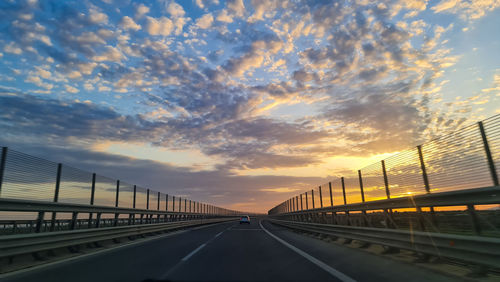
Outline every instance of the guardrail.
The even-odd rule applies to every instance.
[[[75,204],[55,203],[49,203],[41,201],[31,201],[15,199],[0,199],[0,210],[6,212],[33,212],[37,213],[37,219],[33,221],[13,221],[16,225],[17,229],[23,230],[22,223],[29,224],[29,228],[25,226],[26,231],[33,231],[37,233],[45,231],[66,230],[97,228],[112,226],[146,224],[170,222],[202,219],[234,217],[234,215],[230,215],[210,214],[193,212],[189,213],[181,212],[175,212],[160,210],[135,209],[103,206],[95,206]],[[72,215],[70,219],[60,220],[46,219],[46,214],[50,215],[55,213]],[[11,227],[4,224],[4,233]],[[83,215],[85,218],[78,219]]]
[[[437,233],[400,230],[363,227],[346,226],[290,221],[271,219],[269,220],[275,224],[281,225],[290,228],[325,235],[349,239],[378,244],[395,248],[414,251],[418,253],[430,255],[438,257],[444,257],[472,264],[498,269],[500,268],[500,239],[496,238],[488,238],[476,236],[467,236]]]
[[[59,248],[75,246],[90,243],[106,240],[115,239],[152,233],[170,231],[188,227],[192,227],[205,224],[209,224],[234,220],[234,218],[217,218],[213,219],[203,219],[155,224],[136,225],[91,229],[56,232],[0,236],[0,258],[51,250]]]
[[[291,220],[326,223],[327,218],[332,224],[401,229],[419,229],[424,231],[460,233],[493,236],[500,236],[500,222],[498,215],[500,211],[498,166],[496,162],[500,159],[500,114],[454,132],[409,149],[359,170],[351,175],[340,177],[306,192],[293,197],[272,208],[268,213],[272,217]]]
[[[122,181],[110,178],[19,152],[6,147],[1,147],[0,154],[0,235],[12,233],[57,231],[110,226],[145,224],[219,217],[234,217],[245,213],[191,200],[184,197],[175,196],[148,189]]]

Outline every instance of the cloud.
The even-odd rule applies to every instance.
[[[121,62],[125,57],[117,48],[109,45],[105,47],[105,51],[99,55],[93,57],[93,60],[100,62],[105,61],[117,62]]]
[[[183,17],[185,14],[185,12],[182,6],[178,4],[174,1],[171,1],[167,6],[167,12],[173,17]]]
[[[79,91],[78,89],[69,85],[65,85],[65,88],[67,92],[74,93],[78,93]]]
[[[500,6],[500,2],[496,0],[472,1],[450,0],[443,0],[431,8],[435,13],[449,13],[458,14],[462,19],[467,20],[476,20],[486,15],[487,13],[492,11]]]
[[[242,18],[245,12],[245,7],[243,1],[244,0],[229,0],[227,3],[227,8],[231,11],[237,16]]]
[[[97,24],[107,23],[108,21],[108,16],[104,13],[98,11],[98,10],[91,8],[89,11],[89,18],[90,22]]]
[[[233,21],[233,19],[231,15],[229,15],[228,11],[225,9],[223,9],[218,15],[216,19],[218,21],[228,23],[232,23]]]
[[[5,45],[3,50],[5,51],[3,52],[19,55],[23,53],[22,49],[17,46],[16,45],[14,42],[10,42],[10,43]]]
[[[203,29],[207,29],[207,28],[211,27],[212,24],[214,19],[213,20],[213,16],[209,13],[208,13],[199,18],[196,22],[196,24],[199,28]]]
[[[136,20],[138,18],[141,18],[148,13],[149,13],[150,9],[150,8],[141,3],[141,4],[138,5],[136,9],[135,16]]]
[[[174,28],[174,26],[172,22],[169,18],[163,17],[157,19],[149,17],[147,18],[148,22],[147,30],[150,35],[160,35],[167,36],[171,34]]]
[[[141,26],[135,23],[133,19],[127,16],[126,16],[122,18],[121,23],[121,27],[126,30],[127,30],[131,29],[136,31],[141,29]]]
[[[445,0],[438,3],[438,4],[432,7],[432,10],[434,10],[436,14],[453,8],[457,6],[460,2],[460,0]]]

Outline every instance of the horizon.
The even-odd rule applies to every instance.
[[[1,24],[0,115],[1,145],[30,154],[170,194],[231,209],[265,213],[285,199],[437,137],[500,113],[500,53],[500,37],[491,36],[500,24],[500,2],[428,1],[424,0],[375,2],[365,1],[322,2],[254,1],[82,1],[6,1],[0,4]]]

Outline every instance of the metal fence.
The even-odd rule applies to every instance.
[[[498,175],[500,155],[500,115],[496,115],[447,135],[432,140],[426,143],[404,151],[361,169],[354,173],[330,181],[289,199],[269,210],[269,215],[277,215],[305,211],[326,207],[330,207],[406,197],[411,198],[420,195],[426,195],[484,187],[499,186]]]
[[[152,210],[202,214],[219,215],[228,215],[241,214],[241,212],[227,209],[177,196],[166,194],[114,179],[29,155],[6,147],[1,147],[0,158],[0,199],[16,199],[47,202],[69,204],[77,204],[95,206],[124,208],[146,210]],[[3,216],[22,220],[22,213],[8,213]],[[0,218],[1,221],[7,218]]]

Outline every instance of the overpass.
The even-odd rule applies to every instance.
[[[8,148],[3,147],[0,162],[0,280],[5,281],[228,281],[240,280],[253,281],[454,281],[471,280],[498,281],[500,266],[500,189],[498,178],[500,151],[500,114],[483,121],[402,152],[362,169],[351,175],[344,175],[288,199],[269,210],[268,215],[251,214],[251,225],[239,225],[238,217],[249,212],[231,210],[177,196],[162,193],[21,153]]]

